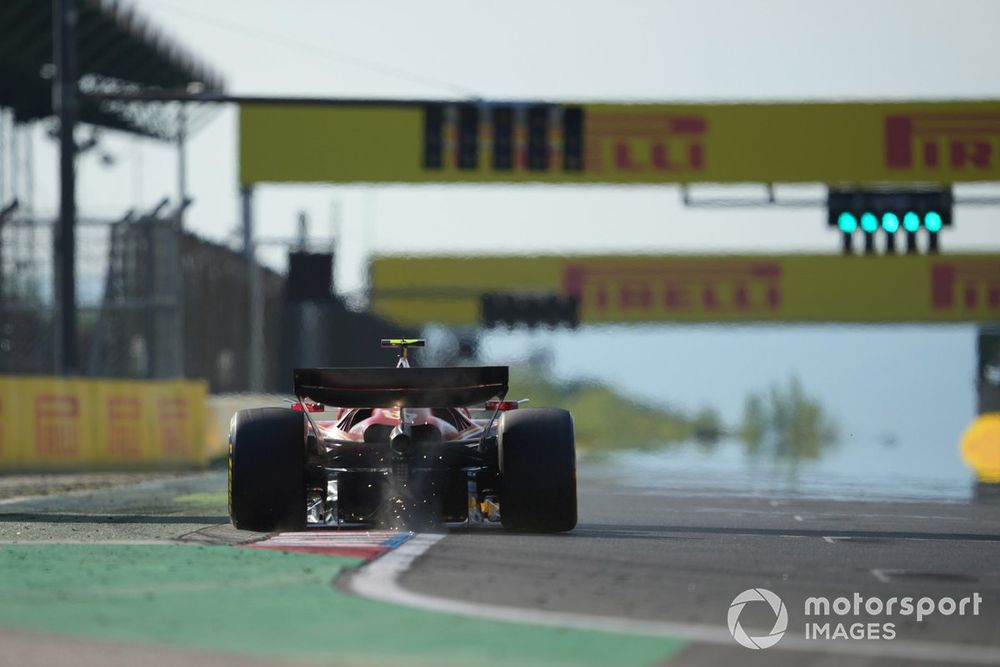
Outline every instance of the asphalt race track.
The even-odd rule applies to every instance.
[[[789,608],[789,637],[802,634],[804,600],[811,596],[933,596],[982,595],[981,616],[928,618],[915,627],[911,617],[898,625],[896,640],[863,642],[871,655],[851,656],[851,641],[831,642],[823,648],[837,652],[837,664],[885,664],[893,648],[906,640],[941,643],[925,652],[941,650],[942,663],[955,664],[966,646],[992,646],[994,652],[982,654],[986,662],[998,665],[1000,650],[1000,507],[958,504],[841,502],[755,498],[713,499],[710,493],[693,497],[634,492],[592,481],[581,496],[581,523],[576,531],[564,537],[494,534],[472,531],[453,533],[439,543],[407,573],[402,583],[414,591],[488,603],[691,625],[691,634],[715,628],[725,641],[718,643],[692,642],[673,659],[676,664],[706,665],[732,661],[744,664],[830,664],[826,651],[750,651],[736,645],[728,634],[725,617],[732,599],[743,590],[762,586],[777,593]],[[760,629],[767,630],[775,618],[761,619]],[[916,656],[908,653],[898,664],[912,664]]]
[[[1000,664],[1000,505],[918,501],[853,501],[734,495],[712,488],[677,490],[625,487],[584,466],[580,480],[580,527],[564,536],[515,535],[484,527],[384,540],[372,552],[284,553],[280,537],[276,549],[242,548],[268,536],[237,532],[226,524],[223,474],[215,473],[157,479],[111,488],[0,500],[0,665],[188,664],[218,667],[239,664],[526,664],[817,665]],[[742,591],[762,588],[778,594],[787,611],[787,632],[771,649],[753,650],[737,645],[726,625],[731,603]],[[956,600],[950,616],[935,609],[919,622],[913,616],[866,612],[865,601],[907,597]],[[875,629],[882,636],[889,622],[894,639],[806,639],[806,621]],[[765,602],[750,602],[737,617],[746,634],[760,639],[771,631],[777,615]],[[806,597],[852,598],[860,597],[861,613],[805,618]],[[365,542],[366,536],[305,535],[310,544]],[[979,597],[978,615],[971,614],[973,597]],[[969,597],[963,616],[956,603]]]

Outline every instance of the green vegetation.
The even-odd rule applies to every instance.
[[[212,492],[192,493],[174,497],[173,502],[183,507],[187,511],[203,511],[208,513],[219,511],[225,513],[227,508],[228,496],[227,490],[221,490]]]
[[[766,392],[753,393],[746,399],[742,423],[739,434],[746,445],[748,454],[756,458],[765,458],[780,461],[794,461],[819,458],[837,442],[837,426],[825,412],[819,402],[805,393],[798,379],[792,376],[785,387],[775,384]]]
[[[767,391],[754,393],[747,397],[742,422],[738,427],[727,427],[713,408],[705,407],[691,415],[668,407],[649,404],[626,396],[610,386],[593,380],[560,382],[547,378],[541,369],[523,369],[512,371],[509,397],[513,399],[530,398],[529,407],[562,407],[574,415],[578,448],[590,452],[599,452],[630,448],[658,448],[666,445],[693,441],[703,448],[712,448],[725,436],[738,436],[745,444],[747,453],[754,458],[788,461],[818,458],[836,443],[837,436],[836,426],[817,400],[806,395],[797,378],[790,379],[786,386],[774,385]]]
[[[514,399],[530,397],[530,407],[561,407],[573,413],[578,447],[590,451],[653,447],[695,439],[706,442],[716,439],[723,430],[719,417],[713,409],[705,408],[692,418],[670,408],[651,405],[626,397],[611,387],[594,381],[555,382],[531,371],[514,371],[512,375],[509,396]]]

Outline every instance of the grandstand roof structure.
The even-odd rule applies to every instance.
[[[157,90],[180,93],[223,93],[226,85],[221,74],[157,29],[128,3],[106,0],[78,0],[78,63],[80,95],[80,122],[165,140],[174,138],[178,132],[176,103],[136,102],[97,99],[95,95]],[[49,0],[4,0],[0,5],[0,107],[12,108],[17,122],[39,120],[53,115],[53,3]],[[212,112],[212,105],[193,105],[185,119],[185,132],[193,132]]]

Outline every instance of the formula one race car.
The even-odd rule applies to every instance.
[[[289,407],[240,410],[232,418],[229,439],[229,513],[235,527],[254,531],[295,530],[310,525],[336,527],[356,525],[409,528],[431,525],[498,522],[509,530],[531,532],[561,532],[573,529],[577,521],[574,429],[570,413],[559,409],[522,409],[518,402],[505,400],[508,389],[508,367],[410,368],[407,349],[425,345],[420,339],[384,339],[381,345],[400,349],[396,368],[336,368],[302,369],[294,371],[294,400]]]

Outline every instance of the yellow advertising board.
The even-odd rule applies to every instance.
[[[96,459],[103,462],[135,463],[156,457],[149,426],[152,421],[151,406],[146,391],[137,391],[137,383],[129,381],[103,381],[93,387],[98,403],[98,412],[94,421],[97,447]]]
[[[883,256],[790,255],[786,256],[622,256],[458,257],[379,257],[370,266],[373,311],[407,326],[431,322],[467,325],[479,322],[482,293],[551,293],[578,297],[582,324],[658,322],[1000,322],[1000,255]]]
[[[17,421],[13,415],[14,403],[16,396],[14,386],[10,383],[0,382],[0,468],[9,467],[17,462],[17,438],[16,427]]]
[[[260,182],[540,182],[565,183],[817,182],[835,184],[900,183],[944,183],[1000,180],[1000,101],[831,103],[707,104],[470,103],[300,104],[247,103],[240,106],[240,181],[247,185]]]
[[[2,418],[15,421],[17,459],[19,463],[28,461],[41,467],[59,466],[96,458],[94,422],[91,416],[95,410],[97,396],[79,381],[54,378],[31,377],[7,382],[14,382],[11,393],[15,396],[10,412]]]
[[[193,381],[148,381],[69,379],[28,376],[0,376],[0,468],[48,469],[55,468],[140,467],[178,464],[202,464],[206,458],[204,442],[206,387],[204,383]]]
[[[155,418],[152,422],[153,431],[151,437],[155,454],[160,461],[168,462],[203,461],[204,452],[205,414],[205,389],[203,384],[196,388],[191,388],[186,382],[176,381],[165,383],[156,383],[147,388],[147,396]]]

